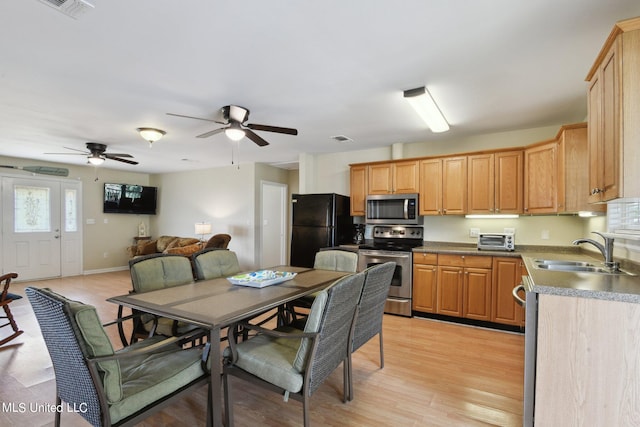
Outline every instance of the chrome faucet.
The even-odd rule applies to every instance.
[[[591,239],[583,238],[585,239],[578,239],[573,241],[573,245],[578,245],[582,243],[588,243],[594,245],[602,253],[604,260],[604,265],[608,268],[614,270],[619,270],[619,263],[613,261],[613,256],[614,238],[605,236],[602,233],[593,231],[592,233],[596,234],[600,236],[604,239],[604,245]]]

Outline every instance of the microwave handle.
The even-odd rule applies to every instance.
[[[405,198],[404,201],[404,219],[409,219],[408,212],[409,199],[407,198]]]

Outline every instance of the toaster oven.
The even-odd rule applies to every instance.
[[[513,233],[479,233],[478,238],[477,246],[478,250],[510,251],[514,251],[515,247],[515,237]]]

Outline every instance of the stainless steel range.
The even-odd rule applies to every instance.
[[[386,225],[374,226],[372,233],[373,244],[360,246],[359,252],[358,270],[361,271],[373,265],[384,263],[390,261],[396,262],[396,267],[388,297],[385,306],[385,313],[393,314],[411,317],[412,279],[412,248],[423,245],[423,228],[418,226]]]

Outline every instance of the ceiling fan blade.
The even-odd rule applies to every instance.
[[[49,153],[44,153],[42,154],[55,155],[89,155],[92,154],[88,152],[74,153],[57,153],[47,152]]]
[[[293,135],[297,135],[298,133],[297,129],[281,127],[272,126],[257,124],[247,124],[246,127],[255,130],[262,131],[266,131],[279,133]]]
[[[197,136],[195,137],[199,138],[206,138],[212,136],[221,132],[225,130],[225,128],[221,128],[211,131],[207,132]]]
[[[261,147],[264,146],[269,145],[269,143],[251,130],[247,129],[245,129],[245,136]]]
[[[120,157],[133,158],[133,156],[129,154],[123,153],[104,153],[104,155],[115,157]]]
[[[183,115],[172,113],[165,113],[168,115],[185,118],[187,118],[205,121],[217,123],[222,124],[227,124],[227,123],[217,120],[202,118],[191,116]]]
[[[119,157],[114,157],[113,155],[104,153],[104,156],[105,158],[133,165],[137,165],[139,163],[138,162],[121,158]]]

